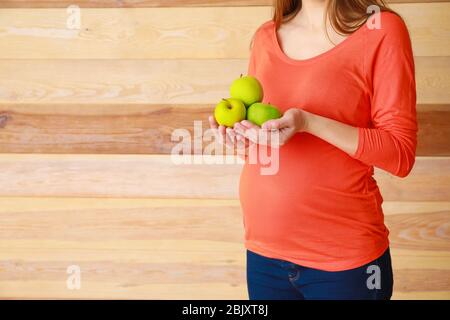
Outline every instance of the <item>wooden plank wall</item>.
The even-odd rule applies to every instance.
[[[205,121],[218,97],[226,95],[230,81],[246,71],[250,38],[258,25],[271,17],[271,0],[192,0],[188,1],[168,0],[91,0],[70,1],[50,0],[0,0],[0,298],[151,298],[246,299],[242,219],[237,194],[240,165],[174,165],[168,156],[173,146],[169,136],[175,128],[192,129],[194,119]],[[412,174],[401,180],[377,169],[376,176],[385,199],[386,223],[390,227],[395,280],[394,299],[450,299],[450,15],[450,3],[446,1],[398,0],[390,3],[405,19],[411,31],[417,71],[419,135],[418,156]],[[74,264],[81,267],[82,285],[81,290],[68,290],[66,268]],[[66,6],[77,3],[81,8],[81,30],[68,29]]]

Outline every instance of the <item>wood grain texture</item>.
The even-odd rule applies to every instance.
[[[232,285],[225,283],[203,283],[199,284],[193,283],[183,284],[185,283],[144,284],[133,282],[126,282],[112,280],[109,282],[100,282],[90,281],[85,283],[81,290],[67,290],[65,280],[61,281],[5,281],[0,283],[0,299],[107,299],[153,299],[176,300],[184,300],[188,299],[197,300],[248,300],[246,284]],[[63,273],[64,278],[67,275]]]
[[[233,199],[237,198],[239,176],[242,164],[235,158],[229,156],[230,164],[206,164],[206,161],[225,160],[221,157],[196,158],[192,161],[200,160],[200,164],[173,164],[171,156],[117,155],[51,155],[41,154],[37,155],[2,154],[0,158],[0,196],[10,196],[105,197],[127,197],[206,198]],[[377,169],[375,176],[385,200],[432,201],[447,201],[450,197],[450,171],[442,169],[450,167],[450,157],[418,157],[410,175],[405,178],[398,178]]]
[[[17,103],[32,102],[56,103],[61,102],[94,104],[107,102],[120,103],[216,103],[218,99],[228,96],[229,84],[240,75],[247,72],[247,60],[241,60],[82,60],[0,60],[0,102],[13,102]],[[220,70],[220,76],[210,70]]]
[[[241,74],[247,74],[247,60],[238,59],[210,60],[46,60],[7,60],[0,60],[0,103],[83,103],[87,104],[108,103],[184,104],[197,104],[201,103],[216,104],[218,99],[229,96],[229,84]],[[450,104],[450,57],[417,57],[416,62],[417,99],[419,104]]]
[[[393,295],[393,300],[449,300],[450,298],[450,293],[447,291],[438,291],[428,292],[417,290],[419,291],[411,292],[395,292]]]
[[[247,70],[248,44],[255,28],[270,17],[272,0],[156,0],[0,0],[0,8],[21,8],[0,10],[0,153],[27,153],[23,154],[0,154],[0,299],[47,298],[190,299],[247,299],[242,217],[237,194],[241,164],[217,165],[174,165],[168,155],[173,145],[169,137],[174,128],[192,129],[193,120],[204,120],[219,98],[228,95],[229,82]],[[450,299],[450,157],[419,157],[411,174],[403,180],[376,169],[376,177],[384,198],[385,221],[390,231],[391,251],[395,276],[394,299]],[[445,1],[395,0],[393,6],[405,18],[412,37],[417,72],[419,139],[418,156],[450,156],[450,42],[450,3]],[[82,25],[79,31],[66,29],[67,6],[73,4],[82,6]],[[82,268],[82,290],[67,290],[67,266],[76,264]]]
[[[188,294],[191,299],[247,299],[245,280],[245,250],[242,243],[243,229],[238,200],[158,199],[19,198],[0,198],[0,298],[95,298],[184,299]],[[429,297],[448,298],[450,293],[450,255],[448,250],[444,250],[449,236],[448,223],[450,202],[386,202],[384,206],[391,234],[391,247],[395,277],[394,298],[424,298]],[[82,290],[67,290],[65,282],[67,266],[75,264],[81,267]],[[413,237],[397,240],[404,230],[408,234],[411,229],[422,228],[425,220],[429,220],[427,231],[418,233]],[[447,221],[442,221],[439,232],[435,219],[429,217],[434,212],[446,212]],[[396,216],[402,216],[407,224],[392,223]],[[420,248],[415,247],[419,239],[425,240]],[[195,290],[195,294],[189,294],[189,290]]]
[[[389,216],[386,223],[389,225],[391,232],[391,238],[396,247],[402,247],[414,250],[415,249],[422,249],[450,251],[450,209],[437,212],[432,212],[419,216],[406,216],[402,215],[394,216]],[[439,239],[442,241],[435,241]]]
[[[241,165],[232,159],[234,164],[225,165],[189,164],[175,165],[169,156],[120,155],[9,155],[2,154],[0,158],[0,195],[66,196],[125,197],[216,198],[234,198],[237,194],[237,187]],[[46,184],[47,188],[42,188],[42,183]]]
[[[418,157],[416,161],[412,174],[402,180],[396,177],[379,170],[378,175],[374,177],[377,181],[380,189],[385,200],[402,200],[418,201],[422,200],[439,201],[448,201],[450,198],[450,189],[447,184],[450,184],[450,171],[446,168],[450,168],[450,158],[444,157]]]
[[[19,9],[5,12],[0,9],[0,58],[20,59],[203,59],[248,58],[251,38],[258,25],[270,18],[270,9],[263,7],[248,7],[204,8],[113,9],[83,9],[80,30],[69,29],[65,26],[69,15],[64,9]],[[41,50],[32,50],[38,45]]]
[[[222,241],[200,240],[183,240],[165,238],[157,240],[116,240],[118,239],[99,241],[93,240],[87,241],[49,240],[45,239],[35,240],[21,239],[17,240],[2,240],[1,245],[0,260],[8,259],[30,261],[71,261],[80,263],[92,261],[109,261],[114,253],[118,254],[113,258],[118,262],[125,263],[138,263],[175,264],[188,262],[210,266],[226,265],[224,266],[243,265],[241,256],[244,250],[242,243],[231,243]]]
[[[202,8],[155,8],[123,9],[83,9],[80,30],[67,28],[68,14],[65,9],[18,9],[0,10],[0,58],[9,59],[231,59],[247,59],[249,55],[249,45],[253,34],[259,25],[271,18],[272,11],[270,7],[206,7]],[[421,3],[419,4],[400,4],[393,7],[404,17],[411,35],[415,56],[450,56],[450,45],[447,40],[450,33],[450,3]]]
[[[448,105],[417,105],[417,121],[419,126],[417,151],[417,155],[424,155],[447,156],[449,155],[450,145],[450,113],[447,113],[450,109]]]
[[[194,121],[203,121],[202,126],[203,130],[208,129],[207,119],[214,109],[214,105],[194,105],[98,104],[89,106],[73,104],[0,104],[0,153],[66,153],[133,154],[169,154],[177,143],[170,138],[175,129],[187,129],[194,136]],[[417,109],[419,126],[417,156],[450,156],[450,105],[419,105]],[[192,153],[198,151],[191,146]],[[205,141],[204,148],[209,143]]]
[[[102,199],[76,198],[0,198],[0,240],[17,240],[21,239],[81,241],[144,240],[159,240],[164,239],[224,241],[231,243],[243,243],[242,215],[239,200],[169,199],[124,199],[106,198]],[[390,240],[393,247],[402,249],[413,250],[450,251],[450,202],[388,202],[383,203],[387,226],[390,230]]]
[[[112,104],[82,105],[66,104],[62,105],[22,104],[0,105],[0,134],[0,152],[31,153],[35,152],[46,153],[96,153],[119,154],[169,154],[177,142],[172,142],[171,135],[173,130],[185,128],[193,135],[194,121],[203,121],[203,130],[208,129],[207,118],[213,111],[214,105],[180,105]]]
[[[149,240],[169,239],[174,240],[197,240],[224,241],[232,243],[243,243],[242,217],[238,200],[169,199],[107,199],[65,198],[61,199],[43,198],[0,198],[0,240],[25,239],[39,239],[78,241]]]
[[[125,8],[134,7],[138,8],[149,7],[184,7],[237,6],[265,6],[272,5],[272,0],[73,0],[75,1],[67,0],[2,0],[0,3],[0,8],[47,8],[66,7],[73,4],[77,5],[83,8]],[[388,0],[387,3],[421,3],[444,2],[449,0]]]
[[[438,104],[443,103],[450,98],[450,57],[443,57],[423,58],[415,58],[416,70],[417,97],[418,103],[436,103]]]

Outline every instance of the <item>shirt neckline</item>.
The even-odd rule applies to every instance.
[[[317,55],[310,58],[304,59],[295,59],[290,57],[284,53],[278,40],[276,25],[274,21],[272,21],[271,32],[271,36],[273,41],[277,56],[283,60],[289,63],[298,65],[313,62],[320,59],[325,57],[331,55],[347,45],[351,39],[357,36],[365,27],[365,23],[339,43],[330,49]]]

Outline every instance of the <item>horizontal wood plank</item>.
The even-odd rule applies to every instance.
[[[418,137],[418,142],[416,154],[420,156],[428,155],[439,156],[448,156],[450,149],[450,112],[450,105],[417,105],[417,121],[419,126]]]
[[[240,75],[247,72],[247,60],[115,60],[111,61],[103,60],[0,60],[0,102],[28,102],[55,103],[59,102],[72,103],[100,103],[104,102],[121,103],[215,103],[223,97],[228,95],[230,83]],[[220,76],[210,70],[220,70]]]
[[[203,121],[202,126],[203,130],[208,129],[207,117],[213,113],[214,105],[188,105],[106,104],[87,105],[65,104],[0,104],[0,153],[66,153],[135,154],[170,154],[173,148],[178,142],[172,141],[171,136],[175,129],[187,129],[194,136],[194,121]],[[417,156],[450,156],[450,105],[420,105],[417,107],[419,128]],[[192,152],[199,151],[191,148]],[[209,143],[205,142],[204,147]]]
[[[418,157],[411,173],[408,177],[401,179],[386,173],[378,169],[375,176],[382,194],[385,200],[402,200],[419,201],[423,200],[438,201],[448,201],[450,198],[450,189],[448,185],[450,184],[450,171],[446,169],[450,167],[450,158],[446,157]]]
[[[398,247],[412,249],[422,249],[450,251],[450,209],[436,212],[432,212],[421,215],[413,215],[409,216],[401,215],[396,215],[388,216],[385,223],[388,225],[391,232],[390,237],[392,244]]]
[[[145,240],[199,240],[222,241],[240,244],[243,240],[242,215],[239,200],[173,199],[122,199],[108,198],[100,199],[78,198],[0,198],[0,239],[5,240],[22,239],[80,241]],[[418,250],[450,251],[450,202],[397,202],[387,201],[383,205],[387,225],[390,230],[391,247],[403,249]]]
[[[242,243],[243,228],[238,200],[158,199],[21,198],[0,198],[0,298],[126,298],[181,299],[187,296],[189,290],[196,289],[196,294],[188,296],[193,299],[246,299],[245,270],[245,250]],[[448,245],[450,202],[385,202],[383,206],[391,233],[391,249],[395,279],[394,298],[407,298],[448,297],[450,293],[450,257]],[[69,265],[77,265],[81,268],[82,290],[66,290],[66,270]],[[442,213],[447,219],[436,219],[436,213]],[[412,234],[410,230],[422,230]]]
[[[229,162],[223,157],[194,158],[194,162],[199,160],[200,164],[174,164],[171,156],[117,155],[56,155],[38,154],[34,155],[4,154],[0,156],[0,196],[113,197],[209,198],[230,199],[237,198],[238,182],[242,164],[236,158],[230,157]],[[444,169],[450,167],[450,157],[418,157],[410,175],[405,178],[398,178],[377,169],[375,176],[385,200],[432,201],[447,201],[450,197],[450,172]],[[219,159],[227,164],[210,164]]]
[[[83,286],[81,290],[68,290],[64,281],[4,281],[0,282],[0,299],[122,299],[141,299],[188,300],[248,300],[246,284],[240,284],[238,285],[226,283],[173,283],[153,284],[129,281],[113,280],[109,282],[99,282],[93,281],[83,282]],[[132,268],[129,272],[136,272]],[[116,279],[123,276],[117,275]]]
[[[193,134],[194,121],[203,121],[203,130],[208,129],[207,118],[213,111],[214,105],[177,105],[119,104],[73,105],[14,104],[0,105],[0,128],[0,152],[31,153],[94,153],[117,154],[169,154],[176,143],[171,141],[171,135],[174,130],[185,128]]]
[[[67,28],[69,13],[64,9],[16,9],[0,10],[0,58],[7,59],[231,59],[247,59],[249,55],[249,45],[253,34],[259,25],[271,18],[272,12],[271,7],[221,7],[197,8],[96,9],[83,9],[80,30]],[[393,6],[404,18],[408,26],[412,39],[414,54],[418,56],[450,56],[450,45],[447,40],[450,33],[450,3],[422,4],[402,4]]]
[[[69,14],[63,9],[18,9],[10,11],[0,10],[0,58],[13,59],[224,59],[249,58],[251,36],[261,23],[270,19],[270,9],[263,7],[248,7],[208,8],[118,9],[83,9],[80,29],[69,29],[66,25]],[[34,50],[38,45],[40,50]]]
[[[0,103],[134,103],[157,104],[215,104],[220,98],[228,96],[230,83],[240,75],[247,73],[247,60],[238,59],[226,60],[64,60],[0,60]],[[416,63],[418,104],[450,104],[450,57],[418,57]]]
[[[122,7],[126,8],[133,7],[139,8],[146,7],[180,7],[227,6],[265,6],[272,5],[272,0],[123,0],[119,1],[115,0],[34,0],[2,0],[0,3],[0,8],[45,8],[66,7],[73,4],[85,8],[113,8]],[[388,0],[387,3],[420,3],[445,2],[449,0]]]
[[[0,159],[0,196],[52,196],[126,197],[213,198],[235,198],[237,194],[238,179],[241,166],[232,158],[232,164],[215,165],[203,164],[185,164],[177,165],[173,163],[170,156],[120,155],[11,155],[1,154]],[[43,188],[41,183],[45,183],[47,187]]]
[[[186,263],[199,264],[207,266],[243,266],[242,256],[244,248],[242,243],[233,243],[222,241],[200,240],[159,239],[155,240],[120,240],[116,239],[100,241],[74,241],[42,239],[38,241],[34,240],[20,239],[18,240],[1,240],[0,245],[0,260],[17,260],[42,262],[49,261],[72,261],[80,264],[92,261],[109,261],[114,253],[116,261],[122,263],[134,263],[173,264]]]
[[[394,292],[392,299],[395,300],[450,300],[450,292],[448,291],[438,291],[428,292],[417,290],[419,291],[409,292]]]
[[[232,243],[238,243],[243,242],[242,218],[238,200],[168,199],[116,199],[112,198],[100,199],[72,198],[0,198],[0,240],[25,239],[51,239],[55,240],[62,239],[73,241],[138,240],[197,240],[224,241]]]
[[[116,280],[97,282],[92,280],[87,282],[83,282],[83,290],[68,290],[64,281],[41,280],[19,281],[0,281],[0,298],[3,299],[170,299],[194,299],[207,300],[212,299],[223,300],[248,300],[246,283],[235,284],[211,282],[196,284],[198,283],[185,283],[143,284],[139,282],[128,281],[124,280]],[[427,291],[419,288],[415,291],[401,291],[394,289],[392,300],[450,300],[450,290],[434,291]],[[65,269],[61,268],[56,270],[61,274],[65,274]],[[418,276],[423,272],[420,270],[413,270]],[[133,267],[128,274],[132,274],[136,271]],[[442,282],[435,280],[442,288]],[[121,278],[117,274],[114,279]]]
[[[418,103],[432,103],[441,104],[450,99],[450,57],[434,57],[432,58],[415,58],[416,70],[417,97]]]

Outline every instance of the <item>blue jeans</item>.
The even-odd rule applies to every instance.
[[[302,300],[306,299],[323,300],[389,300],[392,294],[393,282],[393,277],[389,247],[383,255],[369,263],[360,267],[344,271],[332,272],[305,267],[283,260],[265,257],[247,249],[247,285],[250,300]]]

